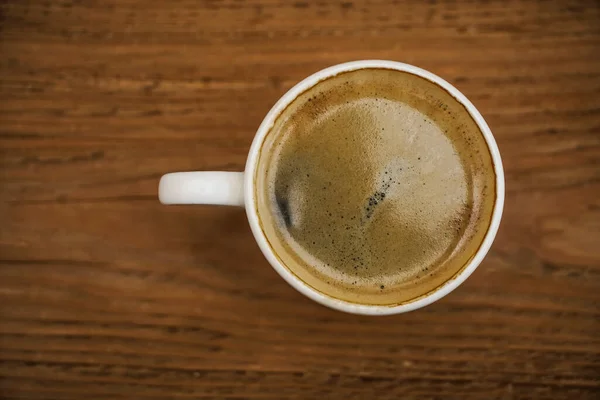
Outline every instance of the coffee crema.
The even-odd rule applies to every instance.
[[[285,267],[308,285],[329,296],[354,303],[378,305],[395,305],[415,299],[434,290],[462,270],[478,250],[489,227],[494,206],[496,177],[490,152],[482,133],[466,108],[444,89],[428,80],[410,73],[380,68],[366,68],[339,74],[321,81],[294,99],[279,115],[265,138],[255,174],[257,211],[263,231],[276,256]]]

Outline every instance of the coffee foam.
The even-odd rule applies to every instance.
[[[354,302],[374,304],[396,304],[424,294],[438,286],[460,270],[478,248],[488,227],[493,204],[495,178],[491,158],[482,134],[464,107],[442,89],[427,80],[408,73],[382,69],[365,69],[339,75],[321,82],[298,97],[279,116],[265,141],[256,176],[259,215],[266,237],[283,264],[306,283],[331,296]]]

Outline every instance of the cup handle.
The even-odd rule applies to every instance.
[[[159,201],[163,204],[202,204],[244,206],[244,172],[228,172],[204,171],[202,172],[179,172],[166,174],[160,179],[159,188]]]

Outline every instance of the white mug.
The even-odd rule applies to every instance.
[[[159,199],[164,204],[207,204],[241,206],[245,208],[249,223],[254,236],[262,252],[274,269],[293,287],[306,296],[328,307],[350,313],[372,315],[385,315],[401,313],[421,308],[445,296],[467,279],[479,265],[487,253],[493,241],[499,226],[504,202],[504,174],[500,154],[494,138],[488,126],[481,115],[469,100],[457,89],[441,78],[423,69],[403,63],[383,60],[363,60],[340,64],[322,70],[303,80],[292,88],[271,108],[258,129],[250,149],[244,172],[181,172],[166,174],[161,178],[159,186]],[[278,259],[269,245],[260,226],[255,199],[255,186],[253,178],[263,141],[280,113],[299,95],[322,80],[343,72],[366,68],[385,68],[407,72],[425,78],[446,90],[466,108],[482,132],[490,151],[496,177],[496,197],[491,222],[482,244],[466,266],[455,275],[435,290],[425,295],[398,305],[380,305],[358,304],[338,299],[316,290],[301,280],[286,268]]]

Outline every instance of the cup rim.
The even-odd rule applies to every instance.
[[[371,315],[391,315],[416,310],[437,301],[451,292],[461,284],[474,272],[490,249],[499,227],[504,204],[505,191],[504,172],[498,147],[491,131],[483,117],[472,103],[455,87],[440,77],[424,69],[401,62],[385,60],[359,60],[339,64],[320,70],[299,82],[285,93],[268,112],[258,129],[250,149],[245,169],[244,193],[246,213],[252,231],[261,251],[278,274],[295,289],[316,302],[334,309],[354,314]],[[263,142],[278,116],[296,97],[321,81],[344,72],[369,68],[384,68],[407,72],[426,79],[444,89],[465,107],[481,131],[490,151],[496,177],[496,196],[491,221],[480,247],[467,264],[451,278],[430,292],[401,304],[389,305],[375,305],[355,303],[331,297],[313,288],[296,276],[280,262],[272,250],[260,225],[256,203],[254,176]]]

